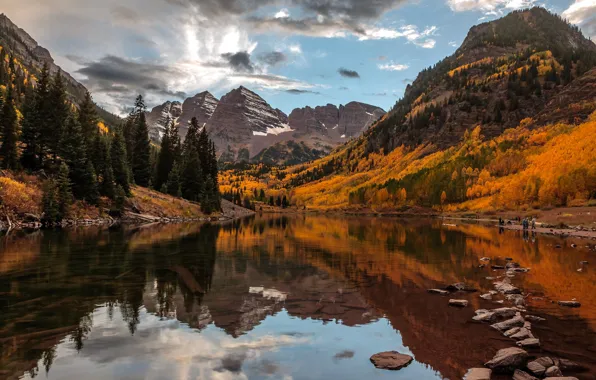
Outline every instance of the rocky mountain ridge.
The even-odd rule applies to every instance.
[[[279,109],[275,109],[256,93],[241,85],[218,100],[208,92],[203,92],[187,99],[182,103],[169,101],[152,109],[147,115],[151,136],[154,141],[159,141],[167,123],[176,122],[179,127],[181,137],[185,136],[188,124],[193,117],[197,118],[200,125],[206,127],[219,150],[220,160],[226,162],[247,161],[259,162],[265,156],[267,163],[278,164],[299,163],[322,157],[334,148],[352,138],[360,136],[366,129],[384,115],[385,111],[375,106],[357,102],[352,102],[338,107],[330,104],[313,108],[307,107],[294,109],[289,116]]]

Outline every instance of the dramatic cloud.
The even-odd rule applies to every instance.
[[[344,68],[340,68],[339,70],[338,68],[338,72],[342,77],[351,78],[360,78],[360,76],[358,72],[351,70],[346,69]]]
[[[421,33],[416,25],[405,25],[398,29],[380,28],[375,28],[366,30],[364,35],[359,38],[361,41],[370,40],[392,39],[403,38],[416,45],[425,48],[433,48],[437,44],[435,40],[428,37],[436,34],[438,28],[435,26],[426,27]]]
[[[268,65],[273,66],[287,61],[287,56],[283,53],[279,51],[273,51],[271,52],[263,53],[259,55],[258,60]]]
[[[513,10],[527,8],[533,6],[538,0],[447,0],[448,5],[454,12],[471,11],[481,11],[488,14],[497,15],[503,14],[504,11],[509,10]]]
[[[378,65],[378,68],[382,70],[389,71],[401,71],[405,70],[409,68],[409,66],[404,64],[396,64],[392,62],[391,63]]]
[[[596,0],[575,0],[575,2],[566,10],[561,15],[572,23],[576,24],[582,28],[587,36],[589,36],[593,39],[596,39]]]
[[[231,53],[227,53],[222,55],[223,58],[228,61],[229,65],[236,71],[243,72],[253,72],[254,68],[252,64],[250,59],[250,55],[246,52],[238,52],[233,54]]]

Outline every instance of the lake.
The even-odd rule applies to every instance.
[[[505,272],[481,266],[481,257],[490,257],[492,264],[505,264],[506,256],[531,270],[510,280],[525,293],[528,313],[547,319],[532,325],[532,333],[541,340],[541,348],[530,351],[534,356],[547,355],[572,359],[588,369],[576,377],[593,380],[596,372],[596,259],[592,241],[545,236],[525,236],[520,232],[440,220],[266,215],[223,225],[172,224],[135,227],[89,228],[31,232],[19,231],[0,237],[0,379],[329,379],[395,378],[400,379],[461,379],[468,368],[481,366],[501,348],[514,346],[514,342],[487,325],[471,321],[476,309],[510,305],[500,294],[487,301],[478,296],[494,289],[493,282]],[[391,349],[414,356],[414,362],[398,372],[377,369],[368,361],[371,355]],[[429,288],[440,288],[460,281],[480,291],[444,296],[427,293]],[[471,303],[465,308],[448,307],[449,298],[465,298]],[[582,303],[581,308],[563,308],[555,302],[576,299]]]

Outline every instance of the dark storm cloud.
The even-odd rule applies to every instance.
[[[242,17],[257,31],[268,32],[273,28],[289,33],[299,33],[314,36],[328,36],[339,32],[346,31],[360,35],[366,35],[361,24],[377,20],[385,13],[407,2],[407,0],[257,0],[164,0],[172,4],[196,7],[202,15],[211,20],[216,19],[225,19],[231,17]],[[280,18],[258,16],[253,13],[261,8],[274,5],[300,8],[303,18],[280,17]]]
[[[287,61],[287,56],[282,52],[277,51],[273,51],[271,52],[263,53],[259,55],[259,61],[271,66],[274,66],[280,63]]]
[[[307,90],[293,89],[289,89],[284,92],[295,95],[309,94],[313,94],[320,95],[320,92],[313,91]]]
[[[250,56],[247,52],[238,52],[233,54],[231,53],[223,54],[222,56],[229,64],[235,71],[244,72],[254,72],[254,67],[251,61]]]
[[[344,68],[340,68],[339,70],[338,68],[338,72],[342,77],[351,78],[360,78],[360,76],[358,72]]]
[[[180,98],[185,98],[185,93],[169,90],[166,82],[166,78],[181,75],[177,71],[167,66],[148,63],[141,63],[127,60],[116,56],[108,55],[97,61],[89,62],[84,62],[78,57],[70,57],[68,58],[84,66],[76,72],[88,77],[81,82],[93,91],[111,94],[129,94],[150,92],[155,94]]]

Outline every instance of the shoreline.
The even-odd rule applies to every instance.
[[[65,219],[60,223],[51,227],[43,226],[39,219],[32,214],[25,214],[22,219],[12,220],[7,217],[5,220],[0,220],[0,232],[8,233],[15,230],[33,230],[63,228],[74,227],[82,227],[105,226],[110,227],[116,225],[139,225],[189,223],[222,223],[229,222],[250,216],[255,215],[255,212],[233,204],[232,203],[222,199],[222,212],[218,214],[187,218],[176,216],[159,216],[148,214],[135,213],[131,211],[125,211],[122,217],[114,218],[110,216],[98,218]]]

